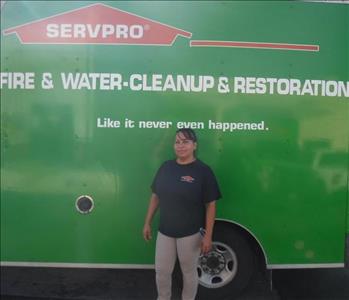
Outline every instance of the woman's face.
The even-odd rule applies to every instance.
[[[196,150],[197,144],[191,140],[187,139],[182,132],[178,132],[176,136],[174,147],[175,153],[177,157],[178,158],[182,160],[189,160],[193,158],[194,158],[194,151]]]

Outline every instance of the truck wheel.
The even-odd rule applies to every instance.
[[[200,256],[199,260],[198,269],[199,280],[198,299],[208,300],[211,299],[222,299],[225,297],[238,295],[248,284],[253,274],[256,270],[256,258],[248,242],[244,236],[235,229],[216,224],[213,238],[213,246],[211,252],[204,256]]]

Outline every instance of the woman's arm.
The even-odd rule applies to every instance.
[[[201,248],[203,254],[207,253],[211,250],[212,246],[212,241],[213,229],[215,220],[216,210],[216,201],[212,201],[207,204],[206,205],[206,224],[205,228],[206,232],[203,238]]]
[[[143,236],[146,241],[148,241],[152,238],[151,231],[151,223],[154,215],[159,205],[159,199],[156,194],[153,193],[151,196],[149,204],[148,209],[145,220],[145,223],[143,229]]]

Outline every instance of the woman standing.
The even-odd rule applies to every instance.
[[[194,131],[190,129],[181,129],[176,132],[174,148],[177,159],[164,162],[158,171],[151,186],[152,192],[143,230],[144,239],[148,241],[151,237],[151,222],[158,207],[160,208],[160,222],[157,236],[155,261],[157,292],[158,290],[158,300],[170,300],[171,294],[172,272],[178,255],[183,277],[183,283],[182,300],[194,300],[197,291],[198,283],[197,265],[200,252],[204,254],[210,251],[212,244],[212,236],[215,217],[215,201],[222,197],[215,177],[210,167],[199,160],[195,157],[195,151],[197,147],[197,139]]]

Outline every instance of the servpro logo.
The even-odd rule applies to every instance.
[[[168,46],[172,45],[178,35],[189,38],[193,35],[191,33],[168,25],[133,14],[101,3],[91,5],[81,8],[32,22],[4,30],[4,34],[6,35],[15,33],[23,44],[115,44],[138,45],[161,45]]]
[[[195,180],[196,179],[190,176],[181,176],[181,181],[184,182],[193,183]]]
[[[22,44],[97,44],[130,45],[172,46],[178,36],[180,36],[191,39],[193,33],[143,17],[101,3],[97,3],[92,5],[87,6],[28,23],[7,29],[2,32],[6,35],[16,34]],[[319,45],[293,43],[257,41],[211,40],[203,39],[205,40],[189,40],[189,47],[211,47],[267,49],[275,50],[308,51],[318,52],[320,49]]]

